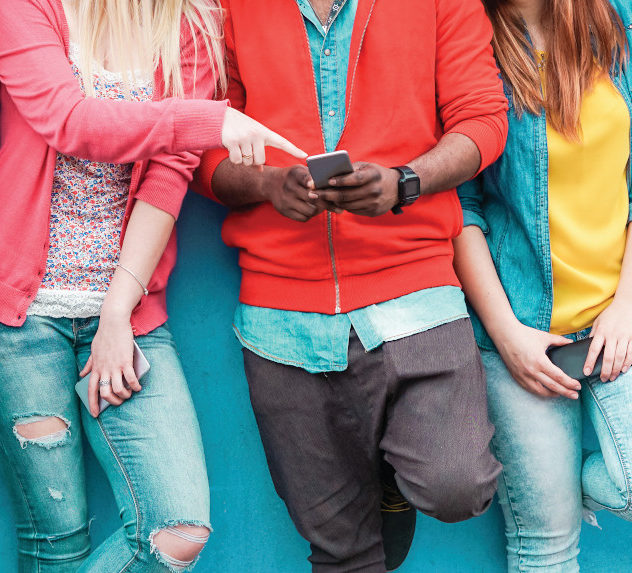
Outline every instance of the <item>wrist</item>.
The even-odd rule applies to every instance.
[[[282,187],[284,181],[288,170],[287,168],[283,168],[267,166],[264,166],[260,180],[259,194],[263,201],[272,202],[272,199],[276,190]]]
[[[101,320],[110,320],[117,321],[122,320],[129,321],[132,313],[136,305],[128,301],[117,300],[111,297],[106,296],[101,309],[101,314],[100,316]]]
[[[511,339],[514,334],[519,331],[523,324],[512,314],[512,316],[494,320],[485,325],[487,332],[494,343],[498,346],[500,346],[507,341]]]

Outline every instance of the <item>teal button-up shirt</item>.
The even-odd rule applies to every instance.
[[[244,347],[269,360],[303,368],[310,372],[344,371],[347,367],[349,334],[352,326],[366,350],[373,350],[385,342],[400,339],[435,327],[468,316],[462,291],[453,285],[426,289],[344,314],[330,315],[256,307],[239,303],[234,320],[234,331]],[[327,152],[334,150],[342,133],[345,118],[346,86],[351,38],[358,0],[335,0],[325,27],[321,23],[308,0],[296,0],[303,16],[309,42],[320,111],[321,124]]]

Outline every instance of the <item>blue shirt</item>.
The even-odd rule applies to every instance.
[[[244,347],[269,360],[302,368],[310,372],[344,371],[347,367],[349,332],[353,326],[366,351],[373,350],[385,342],[400,339],[468,316],[462,291],[453,285],[426,289],[391,300],[342,314],[330,315],[256,307],[240,303],[237,308],[234,320],[234,331]],[[326,150],[333,151],[336,147],[344,126],[346,98],[346,86],[351,38],[358,0],[337,0],[333,5],[326,26],[322,25],[308,0],[296,0],[303,16],[309,43],[319,104],[321,123]]]

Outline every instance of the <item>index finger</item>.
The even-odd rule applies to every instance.
[[[596,335],[593,339],[589,349],[583,370],[584,375],[588,376],[592,374],[598,357],[604,345],[604,338],[600,335]]]
[[[581,390],[581,383],[567,375],[564,371],[550,361],[542,369],[543,373],[561,385],[573,391],[577,391]]]
[[[304,159],[309,155],[303,151],[286,139],[271,130],[267,130],[267,134],[264,141],[265,145],[277,148],[299,159]]]

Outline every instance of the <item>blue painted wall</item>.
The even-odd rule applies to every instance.
[[[283,505],[274,492],[250,407],[246,382],[243,374],[240,348],[233,336],[230,326],[238,291],[239,275],[235,253],[221,243],[219,231],[225,211],[196,195],[189,195],[179,224],[180,240],[180,258],[169,292],[170,324],[175,335],[197,408],[204,438],[212,490],[212,522],[215,530],[196,570],[201,572],[234,573],[308,573],[308,545],[296,533]],[[505,570],[503,523],[499,508],[495,504],[486,515],[462,524],[446,525],[420,515],[413,548],[400,573],[438,572],[442,573],[477,572],[493,573]],[[602,531],[585,525],[582,535],[581,565],[584,572],[617,573],[632,571],[632,526],[602,512],[598,516]],[[101,488],[105,478],[90,453],[88,463],[90,506],[95,519],[92,526],[93,541],[96,545],[120,525],[111,494]],[[0,483],[0,573],[16,571],[15,538],[7,493]],[[588,429],[588,440],[595,440]]]

